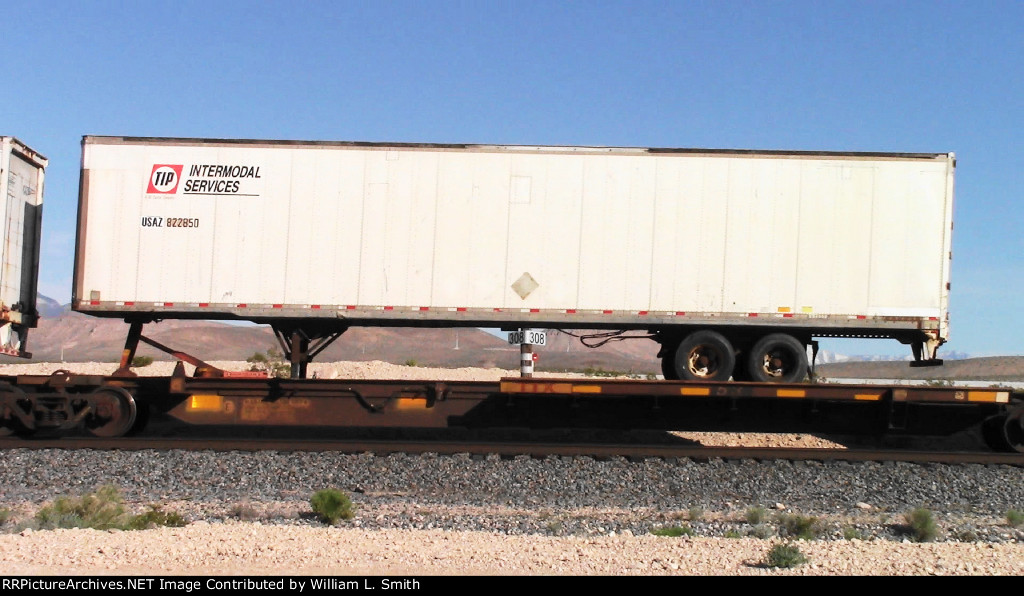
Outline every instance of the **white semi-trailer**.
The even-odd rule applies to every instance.
[[[666,378],[712,380],[794,381],[806,374],[808,345],[817,337],[881,337],[909,344],[919,364],[937,363],[936,350],[947,338],[954,155],[586,147],[552,147],[103,137],[84,137],[73,303],[75,311],[140,323],[167,318],[242,319],[271,324],[298,367],[349,326],[368,325],[644,330],[659,343]]]
[[[27,350],[28,331],[38,324],[37,297],[37,286],[44,177],[47,159],[14,137],[0,135],[0,212],[4,241],[0,251],[0,353],[25,358],[32,357]]]

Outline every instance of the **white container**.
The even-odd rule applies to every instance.
[[[47,159],[13,137],[0,137],[0,195],[3,199],[0,209],[4,241],[0,253],[0,353],[27,358],[31,356],[27,349],[28,329],[36,327],[38,320],[36,305],[44,176]]]
[[[73,304],[78,312],[129,318],[240,318],[258,321],[317,320],[344,324],[654,329],[689,326],[801,328],[814,335],[896,336],[942,343],[947,333],[954,154],[845,153],[581,147],[550,147],[87,137],[83,138],[83,162]]]

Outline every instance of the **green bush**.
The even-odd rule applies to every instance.
[[[865,538],[864,534],[856,528],[852,527],[844,527],[843,530],[843,538],[846,540],[851,540],[855,539],[860,540],[864,540]]]
[[[784,536],[788,536],[806,540],[812,540],[817,538],[823,533],[824,529],[818,519],[814,517],[804,516],[796,514],[790,515],[782,515],[778,518],[780,534]]]
[[[913,540],[917,542],[928,542],[934,540],[938,534],[938,528],[931,511],[925,508],[917,508],[905,515],[905,520],[907,524],[909,532]]]
[[[100,488],[97,492],[77,498],[59,497],[50,505],[44,507],[36,513],[35,519],[40,529],[77,528],[110,529],[120,529],[124,522],[125,512],[118,488],[108,485]]]
[[[166,512],[158,505],[150,505],[149,510],[142,514],[131,517],[124,526],[124,529],[131,530],[141,530],[159,527],[182,527],[186,525],[185,519],[179,514],[175,512]]]
[[[185,518],[174,512],[164,512],[159,505],[151,505],[149,510],[143,514],[132,516],[126,513],[121,495],[116,487],[109,485],[102,487],[95,492],[78,498],[59,497],[51,504],[39,509],[34,518],[34,527],[42,530],[66,528],[78,528],[136,530],[162,526],[180,527],[186,525]]]
[[[774,545],[769,551],[765,565],[771,568],[791,568],[806,563],[807,559],[800,551],[796,545],[789,543],[780,543]]]
[[[1006,514],[1006,518],[1008,525],[1015,528],[1024,525],[1024,512],[1014,509],[1009,509]]]
[[[266,372],[270,377],[283,378],[288,378],[291,374],[291,365],[284,360],[283,354],[279,351],[271,347],[265,354],[257,352],[246,360],[250,365],[250,371]]]
[[[650,533],[656,536],[668,537],[695,536],[695,531],[687,525],[681,526],[673,526],[653,529]]]
[[[143,367],[151,365],[154,361],[153,357],[147,356],[137,356],[132,359],[131,366],[134,367]]]
[[[312,510],[324,521],[329,524],[333,525],[340,519],[350,520],[354,515],[354,507],[350,499],[347,495],[336,489],[325,489],[317,492],[312,496],[311,501]]]
[[[736,530],[730,529],[725,532],[724,537],[734,539],[742,537],[742,534]]]
[[[700,521],[705,517],[705,512],[703,508],[698,506],[695,506],[690,508],[688,512],[688,516],[690,521]]]
[[[764,523],[768,518],[768,514],[765,508],[761,507],[755,507],[747,510],[745,516],[747,523],[755,526]]]
[[[749,535],[761,539],[767,539],[774,535],[774,530],[767,524],[760,523],[753,526],[749,532]]]

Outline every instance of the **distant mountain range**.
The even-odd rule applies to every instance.
[[[57,301],[41,294],[37,295],[37,309],[43,319],[56,318],[65,312],[70,311],[70,304],[66,305],[62,305]]]
[[[421,328],[358,327],[348,331],[316,358],[319,362],[380,360],[400,364],[448,367],[497,367],[515,370],[519,368],[519,348],[508,344],[505,340],[475,328],[443,329]],[[41,317],[39,327],[30,332],[28,346],[35,362],[115,361],[120,357],[128,327],[122,320],[98,318],[73,312],[69,306],[40,295],[37,304]],[[818,355],[818,373],[825,377],[848,378],[1024,380],[1024,357],[970,358],[965,354],[952,352],[940,354],[948,362],[942,367],[910,368],[906,361],[876,356],[849,356],[822,350]],[[168,320],[144,327],[144,334],[163,344],[207,361],[238,361],[280,346],[269,327],[186,320]],[[656,343],[645,339],[617,341],[593,349],[583,346],[578,339],[556,331],[549,331],[547,346],[538,349],[537,370],[593,370],[622,372],[643,375],[660,373]],[[172,360],[171,356],[142,344],[137,355],[147,355],[159,360]],[[0,355],[0,362],[20,361]]]

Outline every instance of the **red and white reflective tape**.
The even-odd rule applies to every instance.
[[[534,353],[522,351],[521,354],[521,376],[532,376],[534,369]]]
[[[233,310],[267,310],[280,312],[289,310],[318,311],[326,313],[328,309],[345,312],[345,316],[357,316],[364,313],[396,319],[413,315],[417,317],[437,319],[446,315],[440,313],[459,313],[469,317],[473,316],[495,318],[494,314],[511,315],[524,315],[523,320],[561,316],[567,321],[592,317],[614,317],[620,320],[632,318],[659,317],[666,319],[701,321],[725,318],[766,319],[787,319],[802,320],[812,318],[839,321],[857,321],[859,326],[863,326],[870,321],[882,323],[894,322],[927,321],[934,324],[940,321],[939,317],[849,314],[812,314],[810,307],[802,307],[803,312],[797,313],[791,312],[791,307],[779,307],[777,312],[739,312],[735,313],[652,310],[581,309],[575,308],[556,309],[509,307],[424,306],[388,305],[254,303],[229,303],[154,301],[102,301],[95,298],[79,302],[83,310],[153,310],[164,309],[175,311],[192,309],[224,311]]]

